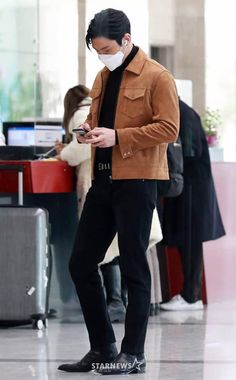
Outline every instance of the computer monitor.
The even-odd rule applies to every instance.
[[[6,141],[6,145],[13,146],[27,146],[34,145],[35,136],[34,123],[32,122],[3,122],[3,133],[5,137]]]
[[[64,132],[62,126],[59,122],[45,121],[36,122],[36,123],[32,122],[3,122],[3,133],[6,139],[6,144],[10,146],[40,146],[51,147],[55,145],[55,140],[62,141]]]
[[[54,146],[56,141],[62,142],[63,132],[63,130],[62,125],[55,122],[36,122],[35,127],[35,145],[38,146],[46,146],[51,147],[49,146]]]
[[[19,128],[11,127],[8,129],[8,145],[13,146],[27,146],[34,145],[35,137],[35,132],[34,127],[30,127],[30,128],[22,126],[22,127]]]

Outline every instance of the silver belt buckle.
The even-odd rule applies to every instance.
[[[98,163],[98,170],[100,171],[105,170],[109,170],[110,168],[110,164],[108,163]]]

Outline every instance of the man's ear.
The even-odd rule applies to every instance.
[[[128,33],[126,33],[123,38],[124,44],[126,47],[127,45],[127,44],[131,42],[131,35]]]

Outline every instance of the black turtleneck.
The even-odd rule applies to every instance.
[[[134,46],[131,51],[124,61],[121,66],[112,71],[110,71],[105,90],[99,118],[99,122],[98,127],[104,127],[114,129],[114,122],[116,110],[117,101],[124,69],[125,69],[134,57],[138,51],[138,47]],[[99,175],[111,175],[111,167],[112,151],[112,147],[107,148],[96,148],[95,169],[95,177]],[[101,168],[104,170],[99,170]]]

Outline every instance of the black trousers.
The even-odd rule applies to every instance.
[[[192,209],[192,185],[188,184],[185,188],[185,206],[184,211],[185,227],[183,243],[179,248],[181,259],[184,278],[183,289],[181,294],[184,299],[189,303],[193,303],[201,299],[202,271],[203,273],[203,246],[201,241],[197,238],[195,221],[194,216]]]
[[[90,344],[92,349],[103,349],[109,344],[116,341],[107,310],[106,303],[98,270],[98,265],[103,259],[108,248],[117,231],[120,256],[120,264],[121,272],[128,289],[128,304],[125,323],[125,334],[121,346],[121,352],[137,354],[144,352],[144,345],[150,305],[150,290],[151,282],[149,269],[146,257],[146,251],[148,247],[153,211],[156,204],[156,180],[116,180],[112,182],[107,178],[94,181],[87,195],[77,232],[70,264],[70,272],[75,285],[80,302],[89,336]]]
[[[181,257],[182,268],[183,272],[184,279],[183,288],[181,295],[188,303],[193,303],[201,299],[202,276],[203,272],[203,246],[202,242],[196,241],[195,242],[193,238],[191,242],[191,247],[187,244],[182,245],[179,249]]]

